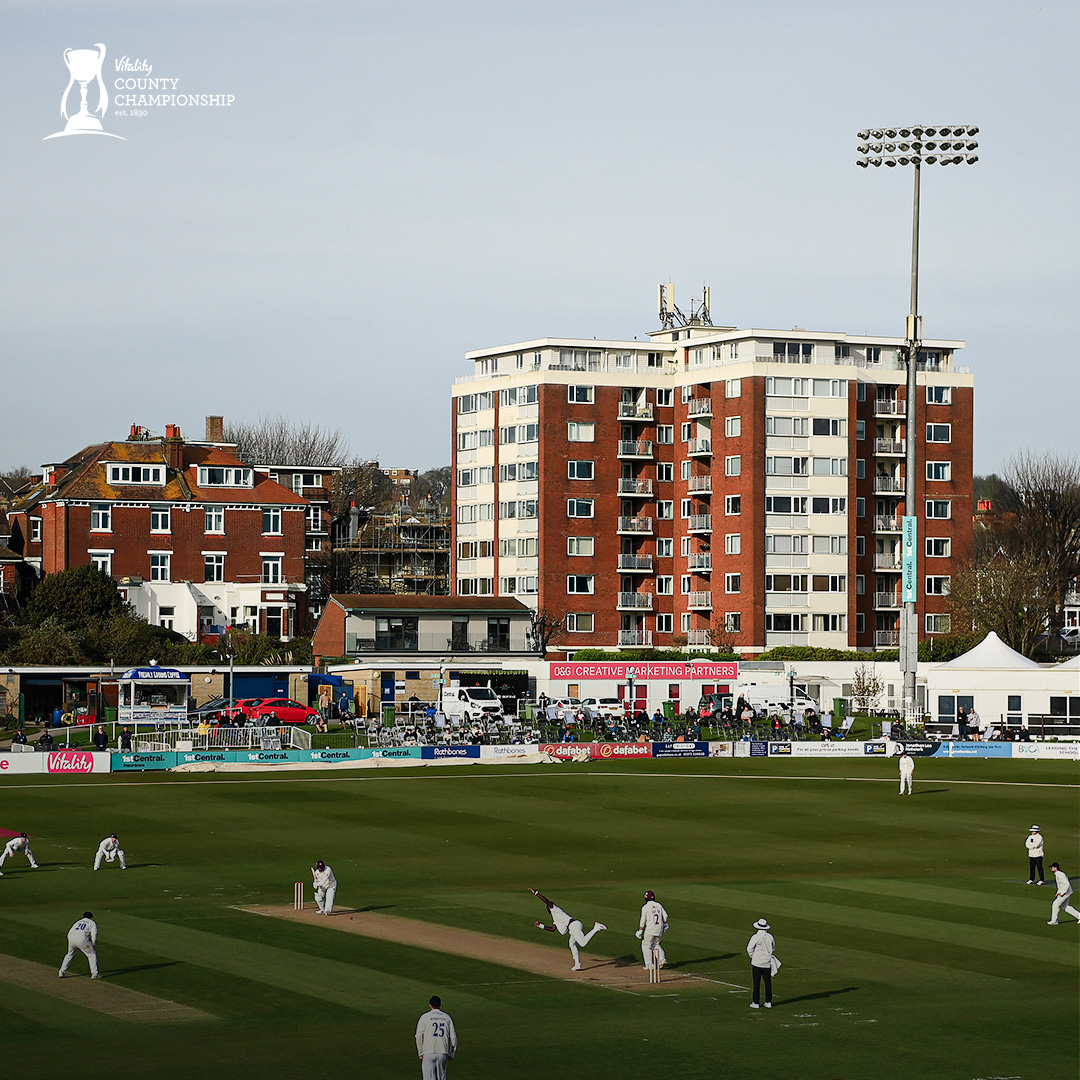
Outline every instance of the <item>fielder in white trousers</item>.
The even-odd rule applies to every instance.
[[[112,834],[101,842],[95,856],[94,865],[95,872],[100,868],[103,859],[109,863],[119,860],[122,869],[126,870],[126,856],[124,850],[120,848],[117,834]]]
[[[1073,892],[1071,881],[1068,875],[1061,870],[1057,862],[1051,864],[1050,868],[1055,877],[1057,892],[1052,905],[1051,919],[1047,925],[1057,925],[1059,921],[1059,914],[1063,907],[1065,912],[1074,916],[1080,923],[1080,912],[1068,902]]]
[[[25,854],[30,864],[31,868],[36,869],[38,865],[28,842],[27,833],[23,833],[8,841],[0,855],[0,869],[6,860],[21,852]],[[0,876],[4,876],[1,869]]]
[[[96,946],[98,929],[92,912],[86,911],[82,918],[75,922],[69,930],[67,936],[68,950],[59,969],[59,978],[65,978],[67,970],[77,950],[83,952],[88,958],[92,980],[100,978]]]
[[[910,755],[905,752],[899,759],[899,768],[900,778],[899,795],[905,794],[905,784],[907,789],[906,793],[910,795],[913,794],[913,784],[914,762]]]
[[[454,1023],[451,1017],[441,1009],[441,998],[433,995],[429,1000],[429,1011],[421,1016],[416,1026],[415,1039],[417,1050],[421,1060],[423,1080],[447,1080],[447,1062],[455,1056],[458,1044]]]

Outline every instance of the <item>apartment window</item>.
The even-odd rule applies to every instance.
[[[222,582],[225,580],[224,573],[224,561],[225,557],[223,553],[204,553],[204,582]]]
[[[725,515],[741,515],[741,495],[725,496]]]
[[[812,470],[814,476],[847,476],[847,458],[839,458],[813,457],[812,462]]]
[[[656,577],[656,593],[659,595],[673,595],[673,585],[674,579],[673,575],[662,575]]]
[[[591,422],[569,422],[567,425],[567,440],[570,442],[593,442],[595,438],[595,424]]]
[[[592,518],[594,515],[594,499],[567,499],[567,514],[569,518]]]
[[[928,557],[950,557],[951,553],[951,539],[947,538],[933,538],[927,537],[925,543],[925,552]]]
[[[772,475],[808,475],[809,459],[805,457],[767,456],[766,461],[766,473]]]
[[[859,635],[865,632],[865,615],[862,613],[856,613],[856,631]]]
[[[847,554],[847,538],[843,535],[828,536],[824,535],[814,535],[812,539],[812,549],[814,554]]]
[[[458,545],[458,555],[459,559],[490,558],[493,554],[493,542],[489,540],[477,541],[460,542]],[[511,552],[506,552],[506,554],[514,554]]]
[[[322,478],[321,474],[309,472],[293,473],[292,482],[293,492],[300,495],[305,488],[310,488],[321,487],[322,482]]]
[[[736,633],[741,632],[741,613],[737,612],[726,612],[724,618],[724,628],[727,633]]]
[[[856,595],[865,595],[865,575],[856,575]]]
[[[688,422],[681,425],[681,442],[689,442],[693,435],[692,428],[693,430],[693,424]]]
[[[929,481],[951,481],[951,462],[947,461],[926,461],[926,479]]]
[[[845,630],[845,616],[841,614],[832,614],[824,613],[812,615],[812,630],[819,632],[839,632]]]
[[[774,361],[790,363],[810,363],[813,355],[813,345],[809,343],[789,342],[773,342],[773,357]]]
[[[658,444],[669,445],[674,443],[674,425],[657,425],[656,434],[656,441]]]
[[[264,507],[262,513],[262,530],[263,534],[281,534],[282,530],[282,512],[280,507]]]
[[[510,426],[499,428],[499,441],[500,445],[516,444],[517,440],[517,425]]]
[[[925,505],[925,518],[942,519],[951,519],[951,500],[926,500]]]
[[[494,594],[494,583],[492,578],[458,578],[457,594],[461,596],[489,596]]]
[[[725,476],[737,476],[741,475],[741,455],[734,455],[725,457]]]
[[[846,575],[812,575],[812,588],[814,592],[836,592],[841,593],[846,592]]]
[[[804,436],[808,434],[808,417],[766,416],[766,434],[784,436]]]
[[[951,387],[947,386],[934,386],[928,385],[926,388],[926,400],[927,404],[938,405],[951,405]]]
[[[687,556],[691,553],[692,541],[692,537],[688,536],[683,536],[680,540],[681,556]]]
[[[766,613],[765,619],[766,623],[766,631],[785,632],[802,632],[805,628],[806,615],[796,614],[774,614]]]
[[[163,477],[163,466],[130,466],[110,465],[109,470],[109,484],[150,484],[161,485]]]
[[[171,557],[170,553],[151,553],[149,557],[150,561],[150,570],[149,579],[152,581],[158,581],[165,582],[170,581]]]
[[[42,540],[42,535],[43,519],[31,517],[29,520],[30,526],[30,541],[33,543],[40,543]]]
[[[658,463],[656,467],[657,482],[673,482],[673,463]]]
[[[457,446],[459,451],[464,451],[475,450],[478,445],[478,433],[475,431],[459,431],[457,437]]]
[[[949,594],[950,582],[950,576],[927,576],[925,579],[925,589],[926,595],[938,595],[943,596]]]
[[[733,416],[725,418],[725,433],[726,437],[737,437],[741,435],[741,416]]]
[[[657,517],[662,520],[669,519],[673,519],[674,515],[673,510],[674,504],[673,500],[660,500],[657,504]]]
[[[112,576],[112,551],[90,551],[89,554],[91,565],[106,574]]]
[[[594,461],[590,460],[572,460],[568,462],[568,478],[579,480],[592,480],[594,477]]]
[[[670,538],[656,540],[656,552],[658,558],[670,558],[673,554],[673,540]]]
[[[205,510],[205,518],[204,531],[207,533],[224,533],[225,529],[224,524],[224,508],[220,507],[207,507]]]
[[[656,406],[667,407],[672,406],[672,390],[669,388],[658,388],[656,391]]]
[[[866,436],[866,425],[864,420],[856,420],[856,440],[864,440]]]
[[[588,536],[570,536],[567,541],[567,553],[571,556],[592,556],[594,553],[594,537]]]
[[[766,574],[766,591],[778,593],[808,593],[808,576],[804,574]]]
[[[688,612],[684,612],[680,614],[680,629],[682,633],[686,633],[691,629],[692,617],[692,613]]]
[[[850,344],[834,343],[834,359],[839,360],[844,360],[850,357]]]
[[[248,468],[208,467],[199,466],[198,471],[198,486],[203,487],[213,486],[222,487],[252,487],[252,470]]]
[[[106,503],[91,504],[90,526],[91,531],[102,532],[106,532],[111,531],[111,505]]]
[[[590,385],[568,385],[568,402],[585,404],[594,402],[594,387]]]
[[[175,619],[175,607],[171,606],[161,606],[158,612],[158,625],[168,630],[173,630]]]
[[[860,518],[865,517],[866,505],[865,497],[856,497],[856,516]]]
[[[594,615],[591,613],[569,613],[566,619],[566,627],[568,632],[577,633],[589,633],[593,632],[594,624]]]
[[[307,507],[305,514],[306,524],[306,530],[313,532],[319,532],[323,531],[322,507],[315,505],[311,505]]]
[[[727,534],[725,537],[725,553],[729,555],[741,554],[741,534]]]
[[[566,592],[569,594],[592,594],[594,591],[594,577],[591,575],[567,575],[566,582]]]
[[[681,500],[681,515],[682,519],[686,519],[690,517],[693,510],[693,500],[689,498]]]
[[[666,633],[668,634],[673,632],[673,615],[670,613],[662,613],[655,616],[655,628],[658,633]]]
[[[864,479],[866,475],[866,464],[865,459],[856,459],[856,479]]]
[[[947,634],[951,632],[951,616],[948,614],[927,614],[925,617],[925,628],[927,633],[942,634]]]
[[[150,531],[153,533],[170,533],[170,507],[165,506],[163,507],[152,507],[150,515]]]
[[[926,424],[926,441],[929,443],[951,443],[951,424]]]
[[[811,497],[811,512],[814,514],[846,514],[846,498],[842,497]]]
[[[808,511],[808,500],[806,496],[766,496],[765,505],[766,513],[787,514],[798,514],[805,515]]]
[[[865,556],[865,537],[860,535],[856,537],[856,555],[860,557]]]
[[[682,575],[680,581],[680,594],[684,596],[688,595],[692,590],[692,579],[691,575]]]
[[[262,584],[281,584],[283,581],[283,555],[264,555],[262,558]]]
[[[741,592],[741,574],[736,573],[725,575],[725,591],[730,594]]]
[[[809,550],[809,536],[804,534],[796,534],[792,535],[780,533],[782,534],[765,534],[765,550],[767,554],[807,554]]]

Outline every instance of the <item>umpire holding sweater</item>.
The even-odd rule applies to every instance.
[[[774,938],[769,931],[771,925],[762,917],[754,923],[755,934],[748,940],[747,951],[752,965],[753,987],[753,998],[750,1008],[757,1010],[760,1006],[760,992],[762,980],[765,986],[765,1000],[764,1005],[766,1009],[772,1009],[772,979],[775,944]]]

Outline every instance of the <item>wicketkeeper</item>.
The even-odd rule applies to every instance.
[[[113,834],[102,840],[95,856],[94,865],[94,871],[99,869],[103,859],[109,863],[113,863],[118,858],[122,869],[127,870],[125,852],[120,847],[117,834]]]

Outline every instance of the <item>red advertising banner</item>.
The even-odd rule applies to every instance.
[[[92,752],[64,750],[66,751],[49,752],[47,756],[47,773],[90,773],[95,771],[95,756]]]
[[[574,743],[540,744],[538,752],[566,759],[578,759],[586,757],[593,759],[614,759],[649,758],[653,756],[651,743],[604,743]]]
[[[689,680],[710,681],[738,679],[738,661],[711,662],[707,661],[679,662],[549,662],[549,678],[555,680],[610,680],[625,681],[630,673],[639,682],[654,680]]]

